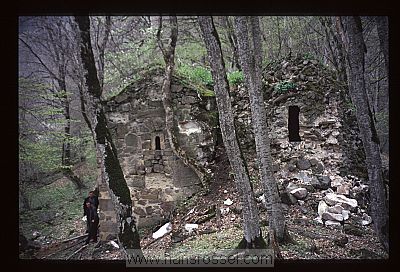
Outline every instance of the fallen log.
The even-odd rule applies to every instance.
[[[88,234],[84,234],[79,236],[74,237],[61,241],[61,243],[64,243],[78,239],[83,238],[88,236]]]
[[[74,255],[78,253],[83,249],[87,247],[87,244],[84,245],[77,250],[69,256],[66,260],[68,260],[74,256]]]

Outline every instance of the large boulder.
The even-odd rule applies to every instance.
[[[307,159],[299,159],[296,163],[297,168],[301,170],[306,170],[310,168],[311,166],[311,164],[309,160]]]
[[[329,212],[324,212],[322,215],[322,219],[327,220],[335,221],[339,221],[340,222],[344,220],[343,216],[342,215],[342,214],[331,213]]]

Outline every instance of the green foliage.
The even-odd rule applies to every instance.
[[[291,82],[286,80],[281,82],[276,85],[275,86],[275,90],[279,92],[286,92],[290,90],[294,90],[296,88],[296,84],[293,82]]]
[[[236,85],[236,86],[244,82],[244,76],[242,71],[234,71],[230,73],[228,73],[227,77],[230,85],[232,86]]]
[[[211,71],[203,67],[199,66],[181,65],[176,70],[177,74],[183,77],[196,84],[198,84],[211,88],[213,87],[213,80],[212,78]]]
[[[28,163],[36,168],[39,172],[52,172],[57,170],[61,168],[61,152],[60,143],[57,144],[57,140],[51,139],[47,139],[43,138],[37,141],[32,141],[24,139],[20,139],[19,145],[20,149],[19,156],[20,161],[23,162]]]

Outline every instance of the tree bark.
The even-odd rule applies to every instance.
[[[266,246],[260,230],[258,210],[249,178],[248,170],[242,155],[238,142],[234,124],[234,120],[229,92],[229,86],[226,74],[219,37],[217,33],[211,16],[199,16],[198,20],[207,50],[213,78],[214,82],[214,87],[219,115],[220,126],[223,140],[229,160],[231,168],[234,174],[234,178],[240,197],[241,204],[243,208],[243,216],[244,238],[238,247],[251,248],[262,248]]]
[[[252,122],[254,132],[256,148],[257,158],[259,166],[259,172],[266,199],[270,230],[275,233],[275,236],[279,242],[283,242],[288,239],[286,230],[284,217],[276,181],[273,174],[272,165],[272,159],[270,149],[270,143],[266,118],[266,113],[262,91],[261,70],[262,72],[262,54],[261,33],[259,25],[259,18],[255,16],[249,17],[239,16],[235,18],[235,29],[238,40],[238,45],[239,57],[243,71],[246,84],[249,94]]]
[[[85,73],[85,81],[90,99],[88,103],[90,107],[90,117],[95,134],[96,144],[96,148],[102,174],[101,178],[101,182],[109,188],[110,194],[114,195],[118,202],[116,209],[120,225],[120,229],[118,238],[124,249],[140,249],[140,241],[135,219],[132,215],[132,202],[129,189],[126,182],[119,162],[117,156],[116,148],[113,143],[110,132],[108,129],[106,117],[103,109],[101,105],[101,94],[102,92],[98,78],[90,38],[90,22],[88,16],[76,16],[75,19],[79,28],[81,57]]]
[[[351,99],[356,109],[356,115],[366,157],[366,163],[368,170],[369,185],[371,206],[371,214],[374,224],[375,231],[380,241],[387,252],[389,252],[389,222],[388,205],[385,195],[385,187],[383,181],[379,142],[378,136],[375,127],[375,122],[368,101],[366,90],[364,75],[364,50],[365,46],[362,31],[361,19],[357,16],[345,17],[341,18],[346,30],[345,35],[348,42],[347,47],[347,66],[348,82]]]
[[[170,38],[170,43],[166,46],[162,41],[161,37],[162,23],[162,16],[159,16],[159,24],[157,34],[157,42],[159,47],[162,52],[165,63],[165,75],[162,86],[163,101],[163,105],[165,113],[165,118],[166,130],[168,137],[167,137],[171,148],[175,155],[181,159],[183,163],[192,169],[196,174],[202,182],[205,174],[203,169],[197,165],[195,161],[191,163],[185,154],[178,145],[173,133],[174,123],[174,116],[172,104],[171,92],[171,88],[172,78],[174,70],[175,64],[175,49],[177,41],[178,31],[178,24],[176,16],[170,16],[171,27]]]
[[[389,28],[388,17],[384,16],[378,16],[375,18],[376,22],[377,28],[380,45],[381,50],[383,55],[384,55],[385,65],[387,75],[389,78]]]

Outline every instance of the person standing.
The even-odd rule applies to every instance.
[[[87,222],[89,222],[88,235],[86,242],[87,245],[90,241],[91,240],[93,240],[93,242],[97,242],[97,231],[99,222],[99,218],[97,213],[97,209],[90,201],[86,202],[86,210]]]
[[[95,195],[94,191],[90,191],[88,195],[88,197],[86,197],[83,203],[83,206],[84,216],[87,216],[87,210],[86,203],[89,202],[93,205],[97,212],[97,210],[99,203],[98,197]],[[90,232],[89,231],[89,221],[87,221],[87,226],[86,233]]]

